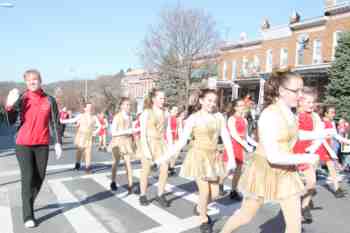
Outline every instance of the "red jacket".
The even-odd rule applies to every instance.
[[[52,125],[54,125],[54,131],[59,142],[60,140],[57,130],[58,122],[58,113],[56,109],[55,114],[52,114],[52,105],[49,100],[49,96],[47,96],[41,89],[34,92],[28,90],[23,94],[19,100],[20,104],[20,109],[7,109],[9,112],[14,111],[18,111],[20,115],[20,125],[17,136],[16,144],[21,145],[29,146],[38,145],[49,145],[50,139],[50,124],[55,121]],[[56,119],[51,120],[52,117]],[[53,100],[54,104],[56,104]]]

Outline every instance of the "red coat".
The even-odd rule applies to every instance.
[[[299,130],[308,131],[313,131],[314,129],[314,124],[313,120],[312,113],[308,113],[304,112],[305,113],[299,113],[298,116],[298,126]],[[302,154],[306,153],[306,149],[312,144],[312,140],[298,140],[294,146],[293,151],[295,153]],[[308,164],[303,164],[298,166],[298,169],[302,171],[306,170],[310,167],[309,166]]]
[[[320,160],[326,162],[331,160],[331,157],[328,151],[324,145],[322,144],[318,150],[315,152],[320,155]],[[333,122],[328,120],[323,120],[324,125],[325,129],[330,129],[334,128]],[[332,143],[331,139],[326,139],[327,142],[331,147]]]
[[[243,164],[244,160],[244,147],[234,139],[232,137],[231,141],[232,141],[233,150],[235,158],[237,164]],[[235,117],[235,127],[237,132],[241,138],[241,139],[245,140],[245,139],[247,132],[247,122],[245,118],[241,117]],[[228,155],[226,150],[225,150],[223,155],[223,159],[226,163],[228,160]]]
[[[22,107],[21,116],[22,124],[19,130],[17,135],[16,144],[21,145],[27,146],[40,145],[48,145],[50,138],[50,132],[49,125],[51,114],[51,109],[49,101],[48,96],[44,94],[43,89],[35,92],[30,91],[26,91],[23,95],[22,100]]]

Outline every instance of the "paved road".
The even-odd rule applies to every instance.
[[[171,201],[171,208],[163,208],[154,202],[145,208],[138,204],[138,195],[126,195],[126,178],[121,167],[121,174],[118,178],[120,187],[116,193],[109,192],[110,164],[110,154],[94,151],[94,173],[90,175],[85,175],[84,171],[76,172],[72,170],[75,150],[70,138],[66,138],[64,146],[65,157],[57,162],[54,158],[53,151],[51,153],[46,181],[35,205],[35,213],[40,225],[35,229],[24,229],[21,218],[21,210],[19,176],[17,162],[12,150],[0,151],[0,233],[22,233],[26,232],[53,233],[103,233],[107,232],[124,233],[150,232],[157,233],[199,233],[197,217],[193,216],[192,210],[198,197],[193,181],[177,177],[171,177],[167,187],[168,197]],[[313,211],[315,223],[303,226],[306,233],[350,233],[350,224],[348,217],[350,210],[349,198],[339,199],[334,199],[332,195],[327,189],[324,181],[320,181],[318,188],[319,193],[315,200],[318,210]],[[276,233],[283,232],[284,228],[283,217],[277,205],[268,204],[262,208],[250,224],[239,229],[236,233]],[[214,230],[220,229],[229,215],[239,208],[240,203],[230,201],[226,196],[211,205],[209,213],[215,221]],[[149,198],[155,197],[156,189],[156,179],[152,178]],[[137,182],[139,175],[139,164],[135,162],[134,178]],[[344,187],[348,188],[348,184],[344,183]]]

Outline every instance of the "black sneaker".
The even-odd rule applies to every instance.
[[[203,233],[211,233],[213,232],[211,224],[208,222],[206,223],[202,223],[200,226],[200,232]]]
[[[304,220],[304,224],[305,223],[309,224],[313,222],[313,220],[311,212],[309,206],[308,206],[302,209],[302,216]]]
[[[112,191],[117,191],[118,188],[115,182],[111,182],[110,187]]]
[[[243,199],[240,195],[236,190],[232,190],[230,193],[230,199],[238,201],[242,201],[242,199]]]
[[[75,163],[75,165],[74,170],[75,170],[79,171],[81,167],[80,163]]]
[[[85,169],[85,173],[89,175],[90,174],[92,174],[92,170],[91,167],[86,167]]]
[[[134,193],[134,189],[133,191],[134,187],[132,186],[128,186],[128,195],[130,195]]]
[[[175,168],[170,167],[169,166],[168,171],[169,176],[175,176],[176,174]]]
[[[345,197],[346,192],[341,188],[339,188],[334,192],[334,196],[337,198],[341,198]]]
[[[158,171],[158,167],[157,164],[153,164],[151,167],[151,171],[153,172],[157,172]]]
[[[170,205],[169,201],[167,200],[166,199],[164,194],[160,196],[157,196],[155,200],[163,207],[169,207]]]
[[[139,198],[139,201],[140,205],[145,206],[149,205],[149,202],[146,196],[145,195],[141,195]]]
[[[315,206],[313,200],[311,199],[309,203],[309,207],[311,210],[315,209]]]
[[[136,184],[134,184],[132,190],[133,193],[138,195],[139,193],[140,195],[140,188],[138,183]]]

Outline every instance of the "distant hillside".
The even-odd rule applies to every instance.
[[[60,81],[43,85],[43,89],[48,93],[56,97],[60,107],[65,106],[74,111],[79,111],[85,100],[85,88],[87,83],[87,97],[89,102],[93,102],[96,107],[96,111],[103,111],[107,109],[114,109],[115,105],[119,98],[121,93],[120,82],[123,75],[123,71],[115,75],[102,75],[93,80],[77,80]],[[4,104],[9,91],[14,88],[18,88],[23,91],[26,88],[24,83],[9,82],[0,82],[0,105]]]

